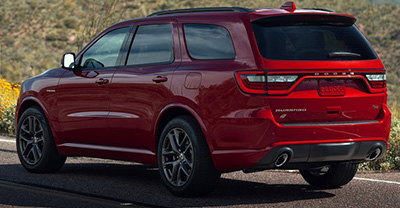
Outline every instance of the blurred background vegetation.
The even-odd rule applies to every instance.
[[[222,6],[240,6],[252,8],[279,8],[286,0],[194,0],[52,0],[0,0],[0,108],[0,132],[7,132],[13,134],[13,120],[15,100],[18,94],[19,84],[24,80],[51,68],[59,67],[62,54],[66,52],[77,52],[97,34],[114,23],[124,20],[143,17],[158,11],[184,8]],[[296,8],[321,8],[330,9],[340,13],[352,14],[357,17],[357,25],[368,39],[382,60],[387,70],[387,74],[389,101],[391,108],[394,113],[391,137],[391,148],[388,155],[384,159],[362,166],[362,169],[387,170],[394,169],[400,169],[400,128],[398,102],[400,98],[400,69],[398,65],[400,58],[400,0],[295,0]]]

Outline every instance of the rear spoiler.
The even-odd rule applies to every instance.
[[[307,25],[320,25],[343,26],[349,26],[353,25],[356,21],[355,17],[333,14],[323,14],[301,13],[296,14],[290,13],[292,14],[285,14],[281,15],[269,16],[258,19],[252,21],[252,23],[265,27],[274,26],[286,26]]]

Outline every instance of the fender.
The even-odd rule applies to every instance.
[[[20,108],[24,105],[24,103],[28,101],[32,101],[36,103],[40,106],[44,113],[51,130],[55,143],[58,144],[59,142],[55,129],[56,127],[55,128],[54,122],[50,122],[50,117],[48,111],[43,102],[39,99],[31,95],[29,95],[22,99],[22,100],[18,106],[17,107],[15,116],[15,120],[16,130],[18,125],[18,120]]]
[[[166,110],[173,108],[181,108],[189,112],[196,120],[200,126],[201,129],[206,140],[210,152],[213,152],[214,150],[212,143],[212,139],[208,132],[207,128],[202,119],[196,111],[188,105],[180,103],[172,103],[167,105],[160,111],[160,112],[156,120],[156,126],[158,126],[160,119],[163,115]],[[157,132],[157,128],[154,128],[154,130],[153,134],[155,139],[158,139],[156,138]]]

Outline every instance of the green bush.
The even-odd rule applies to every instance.
[[[5,133],[9,135],[14,135],[15,131],[14,119],[15,113],[15,104],[14,104],[9,107],[5,108],[2,112],[0,123],[0,131],[1,133]]]

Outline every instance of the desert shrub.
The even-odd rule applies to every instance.
[[[55,31],[49,32],[46,36],[46,40],[51,42],[52,41],[64,41],[64,42],[68,41],[68,39],[65,34],[64,34],[62,30],[57,30],[59,31],[53,30]]]
[[[78,28],[78,19],[75,17],[68,17],[64,19],[63,22],[66,27],[70,29],[74,29]]]
[[[14,116],[16,103],[19,93],[20,85],[11,83],[6,81],[6,80],[0,78],[0,132],[10,134],[8,135],[13,135],[15,131],[14,124]]]

